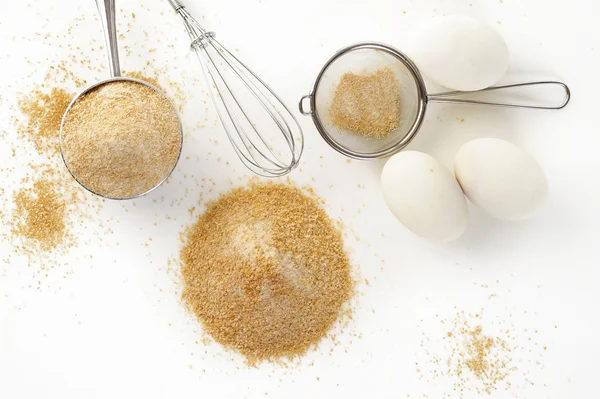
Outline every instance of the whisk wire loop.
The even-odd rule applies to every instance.
[[[246,166],[255,173],[267,177],[276,177],[285,175],[296,167],[303,151],[304,144],[302,131],[295,117],[279,97],[250,69],[234,55],[217,41],[214,32],[206,31],[178,0],[167,0],[183,19],[186,30],[191,40],[191,48],[195,51],[200,63],[209,94],[229,140],[238,156]],[[272,125],[283,137],[282,143],[286,148],[285,153],[280,152],[264,137],[265,130],[261,130],[255,120],[256,115],[251,118],[248,104],[259,109],[272,121]],[[236,91],[228,77],[230,71],[236,84],[244,89],[243,94]],[[251,100],[252,104],[245,103],[244,99]]]
[[[256,151],[268,161],[279,167],[284,167],[278,157],[273,152],[264,139],[257,131],[255,125],[245,111],[238,100],[238,98],[228,85],[226,80],[217,68],[216,71],[222,81],[224,86],[233,99],[236,105],[245,118],[249,121],[252,128],[266,148],[269,150],[270,154],[278,160],[279,164],[274,163],[265,156],[260,149],[256,148]],[[246,88],[248,88],[254,97],[277,124],[282,131],[289,132],[289,126],[283,127],[275,116],[268,107],[264,100],[258,95],[260,92],[257,87],[253,85],[251,81],[247,81],[246,77],[243,72],[238,70],[240,77]],[[223,54],[222,47],[213,39],[208,42],[214,49],[219,52],[229,67],[235,69],[231,62]],[[234,115],[232,118],[239,132],[241,130],[240,136],[250,140],[249,136],[246,133],[244,128]],[[226,97],[222,95],[222,91],[218,85],[217,87],[222,99],[230,108],[234,104],[227,104]],[[215,62],[207,50],[205,54],[211,62]],[[214,82],[214,75],[211,74]]]
[[[228,119],[223,121],[226,132],[236,151],[242,157],[242,161],[249,162],[252,168],[264,169],[267,173],[278,173],[277,170],[286,167],[267,157],[259,147],[253,144],[251,139],[246,130],[243,123],[237,116],[244,117],[254,131],[261,142],[269,149],[266,143],[258,133],[251,120],[245,112],[233,90],[229,86],[219,69],[215,68],[207,68],[209,76],[213,86],[217,92],[217,97],[213,97],[213,101],[219,101],[222,103],[224,112],[220,112],[220,117],[227,113]],[[202,52],[209,62],[207,65],[212,65],[215,61],[207,50],[207,47],[203,47]],[[234,133],[240,140],[247,151],[243,151],[237,144]],[[257,156],[259,156],[270,166],[261,165]],[[231,122],[234,128],[232,133],[227,122]],[[221,108],[217,102],[217,109]]]

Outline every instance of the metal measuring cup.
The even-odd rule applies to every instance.
[[[425,82],[418,68],[408,56],[393,47],[379,43],[360,43],[342,49],[329,59],[319,73],[310,94],[302,97],[299,104],[300,112],[306,116],[310,116],[323,139],[334,149],[344,155],[355,159],[366,160],[389,157],[405,148],[417,134],[423,124],[428,104],[433,103],[450,103],[493,106],[502,107],[555,110],[564,108],[570,101],[570,91],[566,84],[556,81],[536,81],[492,87],[474,92],[451,91],[443,93],[429,94],[426,89]],[[374,71],[381,68],[391,68],[395,74],[399,85],[401,106],[400,125],[384,139],[365,138],[334,126],[328,112],[333,100],[333,94],[343,74],[350,72],[361,74],[367,71]],[[490,92],[495,93],[522,88],[542,87],[542,86],[558,88],[565,95],[559,100],[547,105],[536,103],[519,103],[465,99],[460,97],[466,94]]]
[[[104,32],[107,49],[108,62],[111,78],[96,83],[88,87],[73,99],[67,108],[63,116],[60,129],[60,150],[62,158],[69,172],[73,177],[83,188],[92,193],[101,197],[109,199],[120,200],[134,199],[144,196],[153,191],[164,183],[173,172],[180,158],[182,149],[183,139],[183,131],[180,116],[175,107],[168,97],[160,90],[156,87],[144,81],[138,79],[121,76],[117,41],[117,37],[115,15],[116,11],[115,4],[115,0],[96,0],[97,5]],[[118,81],[129,81],[144,85],[150,88],[159,94],[169,102],[179,122],[180,140],[179,154],[168,174],[152,188],[144,192],[135,194],[129,197],[121,198],[112,198],[94,191],[83,184],[73,172],[69,164],[68,156],[63,149],[63,128],[73,105],[83,96],[103,85]]]

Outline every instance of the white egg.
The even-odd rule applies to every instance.
[[[546,199],[548,190],[546,177],[538,162],[534,159],[523,149],[513,144],[499,139],[487,138],[470,141],[462,146],[456,156],[455,163],[455,174],[466,196],[476,205],[491,215],[502,220],[520,220],[530,217]]]
[[[403,225],[416,234],[427,239],[442,241],[452,241],[458,239],[466,229],[468,206],[460,187],[451,172],[434,158],[424,153],[413,151],[405,151],[393,156],[385,165],[382,174],[382,189],[385,200],[389,208],[395,216]]]
[[[435,18],[425,24],[423,28],[419,30],[411,55],[420,70],[427,76],[437,83],[453,90],[468,91],[478,90],[491,86],[500,80],[507,70],[509,57],[507,45],[501,35],[492,27],[472,18],[464,16],[447,16]]]

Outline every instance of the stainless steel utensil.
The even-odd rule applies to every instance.
[[[178,117],[181,141],[183,144],[183,138],[182,127],[180,117],[175,107],[166,95],[156,87],[142,80],[121,76],[117,40],[115,16],[115,0],[96,0],[98,10],[103,27],[107,49],[107,54],[110,74],[111,78],[96,83],[88,87],[73,99],[65,112],[62,119],[60,131],[60,149],[63,160],[69,172],[81,186],[92,193],[107,199],[122,200],[137,198],[146,195],[154,190],[164,183],[172,173],[175,168],[178,161],[179,157],[167,175],[151,189],[142,193],[137,193],[131,197],[123,198],[112,198],[92,190],[84,185],[72,171],[69,164],[69,157],[63,149],[63,127],[70,111],[72,107],[81,97],[103,85],[118,81],[130,81],[145,85],[158,93],[171,103],[173,110]],[[181,155],[181,145],[179,155]]]
[[[349,157],[364,160],[388,157],[400,151],[408,145],[418,132],[424,120],[428,103],[451,103],[484,105],[515,108],[548,109],[560,109],[565,107],[570,99],[570,91],[565,83],[554,81],[539,81],[492,87],[476,92],[464,92],[454,91],[428,95],[424,81],[417,67],[405,54],[390,46],[378,43],[361,43],[342,49],[327,62],[320,72],[310,94],[302,97],[299,104],[300,112],[304,115],[311,116],[316,127],[323,138],[332,148]],[[329,110],[335,88],[343,74],[348,72],[361,73],[371,70],[375,70],[388,66],[395,72],[401,91],[401,121],[399,127],[384,139],[371,139],[362,137],[345,130],[335,127],[329,118]],[[558,102],[548,105],[539,104],[513,103],[464,99],[459,97],[467,94],[493,92],[535,86],[552,86],[564,91],[564,98]]]
[[[276,177],[285,175],[297,166],[303,150],[304,143],[302,131],[296,119],[275,93],[253,72],[216,40],[214,32],[206,31],[178,0],[168,0],[172,7],[183,19],[185,27],[192,41],[191,47],[195,52],[200,62],[208,91],[229,139],[235,151],[245,166],[255,173],[265,177]]]

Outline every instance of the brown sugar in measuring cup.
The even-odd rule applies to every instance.
[[[72,176],[88,191],[108,199],[133,199],[147,194],[165,182],[175,168],[181,153],[183,137],[180,118],[173,104],[159,89],[144,81],[120,76],[115,17],[115,0],[96,0],[103,25],[108,51],[108,58],[111,78],[97,83],[87,88],[72,101],[63,116],[60,135],[60,148],[64,162]]]

